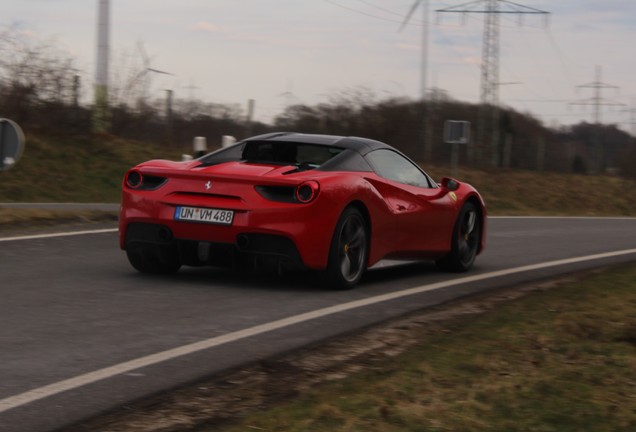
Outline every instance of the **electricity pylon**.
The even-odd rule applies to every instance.
[[[499,100],[499,63],[500,59],[499,40],[500,36],[499,27],[499,19],[502,14],[514,14],[520,18],[524,15],[528,14],[548,16],[549,12],[544,11],[505,0],[478,0],[435,11],[438,13],[484,14],[485,18],[482,49],[481,82],[480,88],[481,110],[477,136],[479,140],[478,144],[483,146],[485,138],[485,128],[486,118],[490,117],[492,124],[492,164],[496,166],[500,165],[498,128],[499,118],[498,112]],[[474,163],[474,150],[470,144],[468,151],[469,163]],[[477,155],[479,160],[482,155]]]
[[[631,103],[632,107],[630,108],[624,109],[623,112],[627,112],[630,116],[630,120],[626,123],[630,125],[631,127],[631,134],[633,138],[636,138],[636,98],[632,98],[632,102]]]
[[[579,88],[590,88],[594,90],[594,95],[590,98],[572,102],[568,105],[593,106],[593,118],[595,124],[601,124],[601,111],[603,106],[623,106],[626,105],[603,98],[602,93],[603,89],[617,89],[619,87],[602,82],[602,69],[600,66],[596,66],[595,81],[590,83],[577,86]]]
[[[604,173],[606,168],[606,154],[603,141],[600,136],[600,129],[602,106],[622,106],[626,105],[603,98],[602,93],[604,89],[617,89],[619,87],[602,82],[602,68],[596,65],[596,72],[595,81],[590,83],[577,86],[579,88],[592,88],[595,94],[590,98],[572,102],[568,105],[593,106],[593,116],[596,126],[594,134],[594,146],[596,150],[597,168],[598,172]]]

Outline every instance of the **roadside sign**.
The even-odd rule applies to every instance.
[[[444,135],[446,143],[455,144],[468,144],[470,137],[470,122],[465,121],[446,120],[444,128]]]
[[[23,132],[19,126],[11,120],[3,118],[0,118],[0,171],[5,171],[9,169],[18,162],[21,157],[24,150],[25,141]]]
[[[469,144],[470,138],[470,122],[466,121],[446,120],[444,126],[444,139],[446,143],[452,145],[451,152],[451,170],[453,177],[457,176],[459,159],[459,144],[465,145]]]

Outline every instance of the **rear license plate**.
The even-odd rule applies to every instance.
[[[231,225],[233,220],[234,211],[230,210],[216,209],[192,207],[178,206],[176,209],[174,219],[178,221],[188,221],[206,223],[227,225]]]

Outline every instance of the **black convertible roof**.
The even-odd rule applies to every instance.
[[[342,148],[355,150],[360,153],[365,154],[370,151],[382,148],[394,149],[390,146],[382,142],[370,139],[358,137],[348,137],[331,135],[311,134],[306,134],[290,132],[280,132],[276,133],[271,133],[248,138],[243,142],[256,141],[265,141],[288,142],[302,143],[322,145],[335,146]]]
[[[269,142],[274,143],[283,143],[304,144],[320,146],[333,146],[346,151],[333,153],[331,158],[327,160],[315,169],[326,171],[347,171],[370,172],[374,170],[365,159],[366,154],[372,151],[380,149],[389,149],[400,153],[396,149],[382,142],[370,139],[358,137],[347,137],[331,135],[295,133],[293,132],[279,132],[250,137],[238,142],[232,146],[215,151],[200,158],[201,166],[210,166],[227,162],[244,160],[257,161],[279,161],[285,160],[270,154],[267,158],[260,160],[265,156],[257,156],[258,152],[252,153],[248,156],[246,154],[248,147],[253,145],[257,148],[260,144]],[[297,162],[290,159],[288,162],[292,164]]]

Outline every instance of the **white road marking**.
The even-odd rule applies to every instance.
[[[59,237],[74,236],[93,234],[110,233],[117,232],[119,228],[113,228],[109,229],[92,230],[76,231],[45,234],[28,235],[22,236],[0,238],[0,242],[16,241],[25,240],[42,239]]]
[[[190,354],[286,327],[334,314],[391,300],[457,285],[510,275],[517,273],[532,271],[553,267],[626,255],[636,254],[636,248],[624,250],[564,259],[529,265],[459,278],[421,286],[336,305],[292,316],[197,342],[178,347],[111,366],[54,383],[0,400],[0,413],[32,402],[118,375],[125,374],[137,369],[153,365]]]
[[[605,217],[601,216],[490,216],[489,214],[488,219],[562,219],[585,220],[632,220],[636,221],[636,217],[622,216],[609,216]]]

